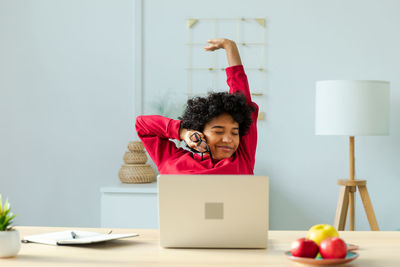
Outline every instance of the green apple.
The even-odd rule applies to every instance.
[[[326,224],[319,224],[313,226],[309,229],[307,234],[307,238],[312,240],[319,245],[325,239],[331,237],[339,237],[339,235],[337,231],[333,226]]]

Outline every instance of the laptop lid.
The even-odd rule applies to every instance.
[[[230,248],[266,248],[267,244],[268,222],[268,177],[264,176],[238,175],[158,175],[159,197],[159,211],[160,245],[164,247],[179,247]]]

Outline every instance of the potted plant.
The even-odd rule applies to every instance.
[[[0,193],[0,258],[13,257],[17,255],[20,249],[19,231],[12,229],[12,221],[15,217],[11,211],[10,213],[10,205],[7,198],[3,206],[2,197]]]

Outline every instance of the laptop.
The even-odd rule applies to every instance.
[[[268,233],[268,177],[264,176],[240,175],[158,175],[160,244],[162,247],[179,248],[266,248]]]

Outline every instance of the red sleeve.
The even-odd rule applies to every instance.
[[[226,68],[227,80],[228,85],[230,89],[229,92],[232,94],[236,92],[240,92],[245,95],[249,105],[255,106],[255,110],[252,115],[252,123],[249,130],[245,136],[241,136],[239,148],[240,152],[247,156],[251,162],[254,168],[256,148],[257,144],[257,123],[258,113],[259,109],[256,103],[252,102],[247,77],[245,73],[244,69],[242,65],[238,65]]]
[[[176,145],[168,139],[175,139],[180,140],[179,136],[180,120],[175,120],[168,118],[156,115],[151,115],[149,116],[138,116],[136,119],[136,123],[135,125],[137,133],[148,153],[156,165],[159,166],[167,159],[177,151]]]

